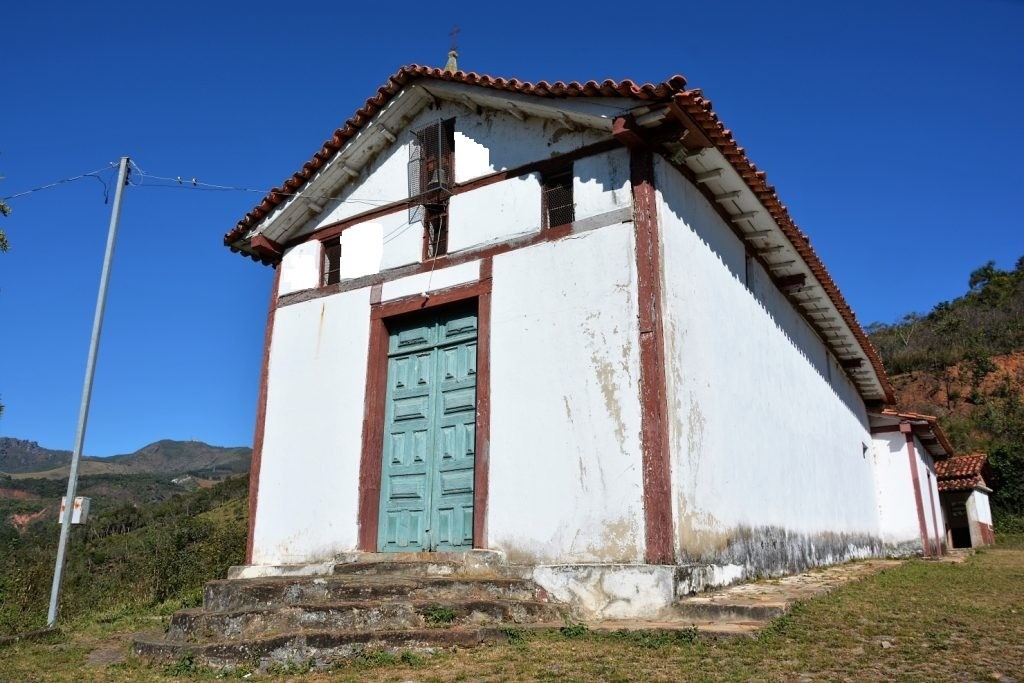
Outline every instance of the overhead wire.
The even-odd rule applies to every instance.
[[[321,205],[328,204],[358,204],[378,206],[401,202],[408,198],[387,199],[324,197],[305,196],[295,193],[210,183],[200,181],[196,178],[162,176],[146,172],[133,160],[129,160],[129,165],[134,172],[128,177],[128,185],[139,188],[183,188],[210,191],[233,191],[266,194],[273,193],[291,198],[307,200]],[[116,170],[117,162],[112,162],[106,167],[62,179],[1,198],[4,202],[86,178],[91,177],[100,182],[104,190],[104,202],[108,204],[110,184],[100,174],[104,172]],[[400,237],[416,223],[406,220],[382,236],[384,245]],[[166,184],[146,183],[147,179],[161,181]]]
[[[103,168],[73,176],[55,181],[1,198],[0,199],[5,202],[10,200],[29,195],[45,190],[50,189],[88,177],[93,177],[100,181],[104,188],[105,204],[109,196],[109,189],[106,182],[97,174],[116,168],[117,164],[112,161],[108,166]]]
[[[132,161],[132,165],[139,178],[139,182],[131,182],[135,187],[158,188],[179,188],[206,191],[219,191],[223,192],[232,191],[252,193],[265,195],[274,194],[292,199],[309,201],[321,205],[360,204],[374,206],[379,206],[399,202],[405,198],[395,199],[357,197],[342,198],[321,195],[315,196],[287,192],[275,189],[250,188],[250,187],[216,184],[198,180],[196,177],[182,176],[164,176],[148,173]],[[165,184],[145,184],[146,179],[161,181]]]

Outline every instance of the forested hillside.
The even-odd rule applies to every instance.
[[[105,499],[85,526],[74,526],[70,540],[61,614],[62,620],[81,618],[102,619],[134,610],[167,611],[198,604],[204,583],[213,578],[223,578],[229,566],[242,563],[246,536],[248,476],[233,477],[211,487],[170,495],[159,501],[143,504]],[[58,530],[54,513],[12,524],[10,516],[0,520],[0,636],[28,631],[44,626],[56,552]],[[61,494],[48,489],[15,496],[9,492],[26,489],[8,489],[7,503],[21,503],[38,508],[39,498]],[[58,482],[33,480],[45,488]],[[86,488],[95,484],[86,479]],[[162,485],[154,478],[153,487]]]
[[[73,527],[69,549],[62,618],[102,615],[111,610],[149,609],[166,602],[170,607],[197,600],[200,587],[210,578],[223,577],[228,566],[242,562],[247,524],[247,475],[252,450],[245,448],[222,448],[195,441],[160,441],[127,455],[83,460],[77,494],[91,498],[91,517],[86,525]],[[59,530],[57,519],[59,503],[66,490],[70,452],[47,449],[33,441],[0,437],[0,636],[40,627],[44,624]]]
[[[991,261],[971,273],[966,294],[954,300],[939,303],[926,315],[910,313],[893,325],[875,323],[867,328],[872,340],[880,352],[896,389],[899,408],[936,415],[956,448],[963,453],[980,450],[988,453],[995,476],[993,501],[997,528],[1024,527],[1024,256],[1017,261],[1013,270],[1000,270]]]

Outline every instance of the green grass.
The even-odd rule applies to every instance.
[[[802,679],[867,681],[900,680],[994,680],[999,675],[1018,677],[1024,669],[1024,548],[999,547],[977,554],[961,564],[915,560],[801,605],[754,638],[714,641],[690,632],[598,632],[568,624],[565,629],[537,634],[510,627],[510,643],[440,653],[431,657],[370,651],[327,672],[308,671],[305,664],[279,668],[271,675],[242,670],[229,675],[197,669],[184,660],[168,668],[151,667],[130,658],[121,664],[89,665],[90,653],[113,647],[126,648],[130,632],[146,629],[157,630],[166,619],[163,614],[129,611],[103,623],[71,623],[66,636],[52,641],[20,643],[0,650],[0,681],[163,681],[214,680],[221,676],[323,683],[330,681],[608,681],[749,680],[794,681]]]

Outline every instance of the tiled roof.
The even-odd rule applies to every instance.
[[[938,480],[939,491],[954,491],[969,490],[986,484],[982,473],[987,464],[987,456],[983,453],[975,453],[970,455],[953,457],[935,464],[936,473]]]
[[[441,69],[410,64],[401,68],[339,128],[334,133],[314,156],[279,187],[273,189],[225,235],[225,244],[230,244],[240,238],[259,221],[303,186],[350,139],[380,111],[392,97],[413,81],[420,79],[446,81],[535,96],[556,98],[579,97],[616,97],[643,100],[667,100],[673,95],[684,91],[686,79],[677,75],[660,84],[636,84],[630,80],[616,81],[609,79],[599,83],[595,81],[566,83],[558,81],[549,85],[545,80],[536,84],[516,79],[496,78],[471,72],[448,72]]]
[[[224,236],[224,243],[229,246],[241,238],[276,207],[303,187],[321,167],[325,164],[403,88],[419,79],[446,81],[497,90],[551,98],[592,97],[630,98],[647,101],[675,101],[697,124],[766,208],[824,289],[863,350],[878,377],[888,403],[895,403],[894,392],[885,372],[881,359],[856,319],[855,315],[811,245],[809,239],[792,220],[772,185],[767,183],[767,175],[752,162],[713,110],[711,101],[698,89],[686,90],[686,79],[678,74],[659,84],[637,84],[630,80],[616,81],[610,79],[605,81],[536,83],[460,71],[448,72],[438,68],[412,65],[400,68],[342,127],[337,129],[314,156],[279,187],[272,190]]]

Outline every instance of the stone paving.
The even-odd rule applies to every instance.
[[[726,634],[753,633],[790,609],[794,603],[826,594],[846,584],[901,565],[903,560],[873,559],[819,569],[795,575],[734,585],[726,588],[681,599],[677,604],[677,617],[680,623],[689,623],[703,631]]]

